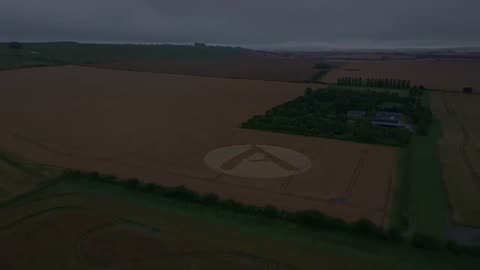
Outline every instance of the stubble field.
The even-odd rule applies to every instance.
[[[329,215],[350,221],[366,218],[380,225],[384,224],[389,198],[391,180],[395,172],[397,150],[393,148],[306,137],[270,133],[239,129],[240,122],[302,94],[306,85],[284,83],[195,77],[128,72],[76,67],[49,68],[2,72],[0,76],[3,85],[0,99],[1,145],[3,149],[38,163],[115,175],[126,178],[132,177],[166,186],[185,186],[203,193],[213,192],[224,198],[230,198],[244,203],[262,206],[271,205],[288,210],[317,209]],[[286,177],[255,178],[235,176],[212,169],[204,161],[206,155],[213,150],[234,145],[273,145],[301,153],[309,159],[311,166],[308,170]],[[243,163],[266,162],[261,152],[259,159],[243,159]]]

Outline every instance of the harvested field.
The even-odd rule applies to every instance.
[[[327,82],[334,83],[338,77],[351,77],[400,79],[411,80],[412,85],[422,85],[427,88],[434,89],[456,91],[462,91],[464,87],[473,87],[476,91],[480,91],[480,76],[478,76],[478,70],[480,70],[480,61],[476,60],[408,60],[403,61],[365,61],[351,62],[329,73],[324,79]]]
[[[123,60],[112,63],[99,64],[93,65],[97,67],[122,70],[155,72],[159,73],[180,74],[211,77],[236,78],[275,81],[303,81],[312,77],[317,72],[313,68],[314,64],[319,62],[312,59],[292,59],[284,57],[279,57],[245,56],[241,57],[213,58],[207,59],[203,58],[181,59],[145,60]]]
[[[38,163],[105,173],[127,178],[132,177],[167,186],[183,185],[203,193],[214,192],[223,197],[254,205],[273,205],[287,210],[316,209],[329,215],[350,221],[366,218],[378,224],[383,224],[390,190],[390,184],[396,161],[396,149],[387,147],[239,129],[240,122],[304,93],[304,84],[209,78],[129,72],[76,67],[48,68],[1,72],[0,77],[3,87],[0,97],[0,147]],[[287,177],[271,178],[257,178],[239,177],[210,168],[204,161],[206,155],[216,149],[234,145],[271,145],[293,150],[310,159],[310,168]],[[240,161],[253,163],[274,162],[288,170],[289,166],[275,160],[276,153],[260,153]]]
[[[480,226],[480,130],[478,124],[480,121],[480,110],[478,106],[480,103],[480,97],[475,95],[449,94],[434,94],[432,107],[434,112],[441,120],[443,135],[439,146],[440,156],[442,163],[443,173],[453,210],[453,219],[455,223],[468,226]]]

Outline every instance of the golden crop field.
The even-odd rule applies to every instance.
[[[366,218],[380,225],[384,224],[389,198],[391,182],[397,161],[395,148],[239,129],[240,123],[277,105],[303,94],[306,85],[276,82],[211,78],[106,70],[71,66],[1,72],[2,90],[0,94],[0,147],[31,161],[52,166],[100,172],[125,178],[132,177],[166,186],[184,186],[203,193],[213,192],[224,198],[230,198],[244,203],[261,206],[270,205],[289,210],[317,209],[329,215],[351,221]],[[204,160],[208,154],[219,149],[227,149],[223,155],[225,163],[215,167]],[[302,156],[303,164],[297,164],[292,155]]]
[[[445,180],[453,212],[453,218],[455,222],[462,225],[475,226],[480,226],[480,129],[478,124],[480,120],[480,110],[478,106],[480,101],[480,97],[475,95],[449,94],[442,93],[433,94],[432,105],[433,112],[441,119],[443,136],[439,144],[439,151],[442,164],[443,176]]]

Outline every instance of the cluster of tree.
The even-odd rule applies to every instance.
[[[387,79],[377,78],[370,78],[364,79],[360,77],[355,78],[349,77],[337,78],[337,84],[344,86],[353,86],[370,87],[381,88],[404,89],[409,89],[411,84],[408,80]]]
[[[221,210],[225,210],[248,215],[259,216],[275,220],[280,220],[305,226],[313,230],[326,231],[340,231],[354,234],[360,236],[384,241],[399,242],[410,241],[404,238],[399,230],[395,229],[385,230],[371,222],[363,219],[352,223],[348,223],[341,219],[330,217],[316,210],[290,211],[280,210],[273,206],[269,206],[261,207],[248,205],[228,199],[221,199],[218,195],[212,193],[203,195],[198,193],[183,186],[173,187],[165,187],[160,185],[149,183],[142,183],[136,179],[131,179],[123,180],[110,175],[103,175],[96,172],[84,172],[76,170],[66,170],[58,180],[70,179],[68,180],[89,180],[111,184],[120,185],[129,190],[142,192],[184,202],[199,204]],[[468,249],[460,246],[453,242],[450,242],[446,245],[428,236],[415,234],[410,243],[416,248],[435,249],[446,247],[456,253],[464,253],[469,252],[474,254],[478,254],[478,250]]]
[[[418,97],[413,95],[402,97],[395,93],[386,93],[373,91],[325,90],[314,91],[311,89],[307,89],[305,95],[273,108],[262,115],[257,115],[242,124],[243,128],[257,129],[309,136],[325,137],[338,139],[355,141],[364,143],[381,144],[396,146],[406,146],[410,141],[412,134],[410,130],[403,128],[391,128],[374,125],[371,121],[377,111],[399,112],[414,125],[417,126],[421,135],[426,134],[432,120],[431,110],[423,106],[418,101]],[[363,118],[357,119],[348,119],[348,112],[354,110],[364,111],[367,115]],[[384,104],[396,104],[393,106],[384,106]]]

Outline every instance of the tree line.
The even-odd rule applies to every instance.
[[[369,78],[365,79],[360,77],[343,77],[337,79],[337,85],[346,86],[357,86],[370,87],[381,88],[404,89],[409,89],[411,86],[411,82],[408,80],[389,79],[377,78]]]
[[[134,178],[126,179],[121,179],[111,175],[104,175],[97,172],[85,172],[77,170],[67,170],[56,180],[76,180],[83,181],[88,180],[103,183],[117,185],[129,190],[166,198],[179,201],[201,205],[215,209],[224,210],[247,215],[255,216],[292,223],[304,226],[313,230],[324,231],[336,231],[350,233],[363,237],[384,241],[399,243],[406,242],[417,248],[430,249],[436,249],[447,248],[453,252],[465,254],[479,254],[478,250],[460,246],[454,242],[450,241],[445,244],[425,235],[416,234],[410,239],[405,238],[398,229],[393,228],[386,230],[379,226],[367,220],[363,219],[352,223],[348,223],[341,219],[330,217],[317,210],[287,211],[278,209],[273,206],[267,206],[263,207],[248,205],[229,199],[222,199],[217,195],[212,193],[206,194],[201,194],[183,186],[171,187],[167,187],[151,183],[143,183]]]

